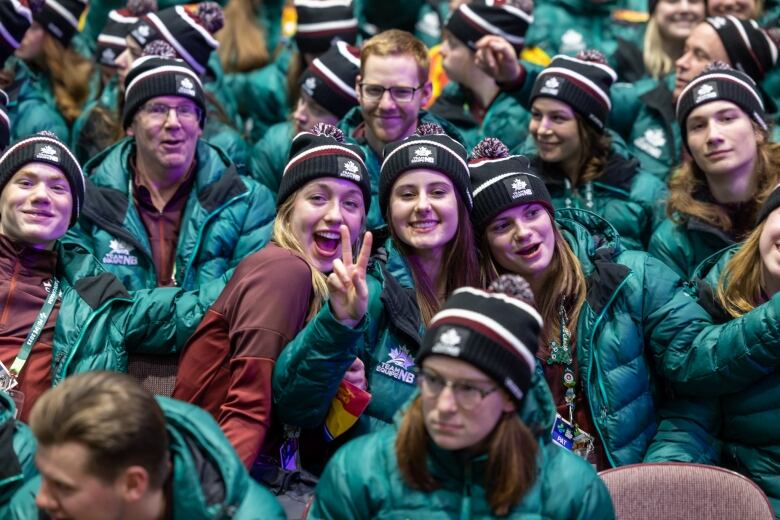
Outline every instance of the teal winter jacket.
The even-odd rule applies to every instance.
[[[29,428],[20,421],[14,419],[16,408],[13,401],[7,393],[0,391],[0,517],[7,518],[9,503],[16,492],[27,482],[34,478],[38,473],[34,460],[36,441]]]
[[[258,250],[269,240],[275,211],[275,202],[270,192],[256,182],[238,175],[235,167],[221,150],[201,140],[197,143],[195,181],[182,215],[175,261],[175,284],[187,290],[193,290],[233,268],[246,256]],[[126,138],[98,155],[85,165],[85,173],[88,177],[88,196],[78,224],[71,229],[65,238],[83,245],[105,264],[107,269],[116,275],[129,290],[156,287],[157,281],[147,233],[133,200],[129,159],[135,152],[134,138]]]
[[[285,121],[271,126],[265,133],[262,139],[255,144],[250,154],[248,172],[251,177],[268,188],[276,198],[279,188],[284,169],[288,161],[292,140],[295,134],[293,122]]]
[[[470,519],[494,517],[487,500],[485,486],[487,456],[445,450],[428,441],[428,469],[440,486],[429,492],[413,489],[401,478],[395,450],[398,426],[402,416],[401,412],[393,426],[352,441],[338,451],[328,465],[316,489],[315,499],[307,518],[314,519],[412,518],[451,518]],[[555,412],[546,384],[538,372],[517,414],[535,435],[539,444],[536,479],[519,504],[511,508],[505,519],[571,519],[606,520],[614,518],[613,506],[606,487],[589,464],[572,453],[553,444],[549,436]]]
[[[237,520],[262,519],[281,520],[286,518],[281,507],[272,494],[258,483],[251,479],[232,447],[212,417],[202,409],[184,402],[164,397],[155,397],[165,415],[172,469],[168,498],[173,520],[211,519],[218,520],[230,518]],[[34,496],[40,486],[40,478],[33,480],[16,494],[11,504],[11,518],[20,519],[39,518]]]
[[[15,74],[13,83],[6,90],[9,100],[7,111],[11,124],[10,131],[10,139],[11,143],[40,131],[51,131],[63,142],[68,142],[70,133],[67,124],[53,103],[51,95],[41,90],[34,81],[31,71],[21,60],[9,59],[8,68],[12,68]]]

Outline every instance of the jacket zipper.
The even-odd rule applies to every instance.
[[[588,368],[589,380],[594,371],[592,371],[594,360],[598,368],[599,363],[596,359],[597,355],[594,343],[594,338],[599,324],[605,315],[607,310],[613,302],[622,288],[634,273],[630,273],[621,282],[615,290],[594,323],[589,340],[590,348],[590,352]],[[608,403],[607,394],[600,376],[597,374],[598,389],[602,397],[602,405],[599,411],[602,419],[606,418],[608,408],[607,403]],[[603,433],[599,425],[599,421],[594,419],[594,425],[601,439],[605,454],[612,467],[617,467],[605,441]],[[592,392],[588,391],[588,400],[592,415],[596,409],[593,404],[591,393]]]
[[[460,520],[469,520],[471,517],[471,496],[472,474],[472,463],[470,460],[466,465],[464,473],[464,483],[463,494],[461,504],[461,509]]]

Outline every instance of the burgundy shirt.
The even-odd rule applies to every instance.
[[[147,187],[142,184],[137,173],[135,159],[131,158],[130,165],[133,175],[133,195],[135,204],[147,233],[151,247],[152,257],[155,267],[158,287],[175,286],[175,260],[179,234],[183,212],[194,183],[195,161],[187,173],[184,180],[172,197],[166,204],[162,211],[158,211],[152,202],[151,194]]]
[[[210,309],[184,348],[180,359],[173,397],[202,407],[213,415],[246,466],[251,467],[259,453],[277,454],[281,431],[271,432],[271,395],[273,367],[280,352],[304,326],[313,294],[310,266],[300,256],[271,242],[258,252],[246,257],[240,264],[218,299]]]
[[[18,244],[0,234],[0,359],[7,369],[10,369],[35,321],[48,295],[46,287],[50,287],[57,263],[57,254],[53,251],[35,249]],[[25,398],[20,417],[26,423],[30,412],[40,395],[51,387],[52,343],[60,302],[57,301],[18,378],[19,384],[15,389],[24,392]]]

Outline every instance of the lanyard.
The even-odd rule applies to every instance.
[[[55,305],[59,294],[59,281],[54,277],[50,292],[37,316],[35,321],[22,346],[19,353],[16,357],[11,366],[9,371],[13,377],[17,377],[21,372],[34,345],[38,340],[43,329],[50,316]]]
[[[586,182],[583,187],[585,198],[585,205],[588,210],[592,210],[594,205],[594,194],[592,182]],[[565,205],[567,209],[573,207],[573,202],[571,198],[573,189],[571,182],[568,178],[564,178],[564,183],[566,192]]]

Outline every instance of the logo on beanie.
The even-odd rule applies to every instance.
[[[719,16],[715,17],[712,17],[708,20],[712,26],[716,29],[720,29],[724,27],[728,22],[726,18]]]
[[[550,77],[552,78],[547,79],[544,84],[540,90],[540,94],[547,94],[553,96],[557,96],[561,85],[563,80],[555,77]]]
[[[528,188],[528,183],[520,178],[518,178],[511,182],[513,191],[511,196],[514,199],[521,197],[525,197],[533,195],[532,189]]]
[[[435,353],[442,354],[454,357],[459,357],[461,350],[461,345],[465,340],[465,336],[469,335],[467,330],[451,328],[442,328],[439,332],[438,338],[432,348],[432,352]]]
[[[695,104],[698,104],[710,99],[716,98],[718,94],[716,86],[714,83],[705,83],[696,90],[695,97]]]
[[[301,86],[305,93],[312,96],[317,86],[317,81],[315,77],[311,76],[305,80]]]
[[[186,95],[194,97],[196,95],[194,82],[189,78],[185,76],[181,76],[177,75],[177,79],[179,84],[177,89],[177,93]]]
[[[49,144],[37,144],[35,148],[35,159],[39,159],[59,163],[60,161],[59,152],[56,147]]]
[[[406,347],[401,345],[391,349],[388,355],[388,360],[378,364],[375,371],[381,374],[411,385],[415,384],[415,374],[412,370],[414,366],[414,358]]]
[[[356,162],[352,160],[339,159],[339,176],[349,179],[356,182],[359,182],[363,179],[359,173],[360,169]]]
[[[436,152],[425,146],[418,146],[410,151],[410,163],[413,164],[425,163],[426,164],[435,164],[436,160]]]
[[[116,58],[116,53],[110,48],[105,48],[102,53],[101,56],[101,61],[104,63],[112,64]]]
[[[135,38],[141,45],[145,44],[151,33],[151,30],[149,26],[145,24],[140,24],[136,29],[132,31],[132,34]]]
[[[130,253],[131,247],[127,244],[117,239],[112,239],[109,243],[110,251],[103,256],[102,261],[104,264],[119,265],[138,265],[138,258]]]

